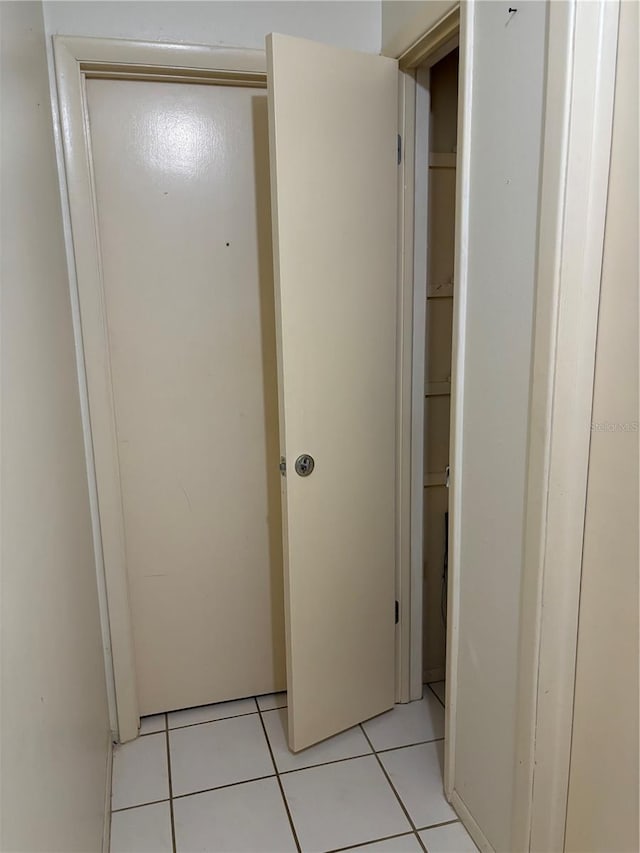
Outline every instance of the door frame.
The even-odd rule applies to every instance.
[[[93,508],[94,545],[99,587],[103,585],[106,596],[101,615],[105,649],[106,677],[111,694],[115,697],[112,713],[113,738],[123,743],[138,736],[139,719],[134,651],[125,550],[124,527],[114,405],[107,334],[100,243],[84,80],[91,77],[201,83],[266,88],[266,61],[264,51],[93,38],[57,36],[53,39],[59,115],[66,194],[62,206],[69,205],[72,234],[68,236],[67,250],[71,282],[81,387],[88,399],[87,452],[89,481],[95,485],[97,501]]]
[[[421,65],[434,64],[455,46],[460,28],[460,8],[449,3],[434,3],[435,14],[429,9],[430,19],[419,18],[422,29],[410,38],[410,46],[392,55],[399,60],[398,129],[401,151],[398,173],[398,291],[397,402],[396,552],[396,592],[400,615],[396,638],[396,701],[404,703],[422,698],[422,522],[424,399],[424,327],[425,309],[420,295],[426,285],[422,273],[426,268],[426,205],[419,206],[420,190],[427,188],[427,169],[423,174],[415,162],[416,134],[425,130],[420,125],[421,120],[428,117],[429,103],[418,99],[418,70]]]
[[[423,498],[424,372],[427,250],[427,206],[428,165],[415,160],[416,149],[428,134],[429,100],[425,92],[426,70],[460,44],[461,9],[456,5],[431,23],[426,30],[416,35],[408,49],[399,54],[399,134],[401,141],[401,156],[398,174],[398,312],[397,475],[396,496],[397,518],[397,593],[401,616],[397,638],[397,702],[407,702],[421,699],[423,690],[422,656],[423,580]],[[454,347],[456,336],[456,322],[454,314]],[[459,102],[459,123],[463,116]],[[463,209],[457,199],[456,210]],[[461,166],[458,154],[457,169]]]
[[[423,504],[424,371],[426,296],[428,189],[428,164],[416,160],[415,154],[429,132],[428,69],[457,47],[462,47],[460,6],[455,6],[411,43],[411,47],[399,56],[399,134],[402,140],[402,156],[399,173],[398,295],[399,338],[398,469],[397,505],[398,509],[398,567],[400,612],[406,615],[400,624],[398,662],[400,701],[412,701],[421,698],[423,689],[422,656]],[[456,282],[458,289],[454,303],[451,402],[454,415],[455,383],[455,364],[463,365],[463,359],[456,356],[457,348],[464,344],[464,332],[455,305],[463,300],[466,283]],[[458,136],[461,140],[467,112],[465,94],[461,87],[458,108]],[[456,482],[452,463],[450,483],[451,504],[455,500]],[[461,160],[462,145],[458,145],[457,174],[466,166]],[[456,198],[456,213],[464,211],[463,199]],[[460,234],[461,245],[467,241],[465,232]],[[452,462],[454,456],[452,416]],[[458,189],[465,182],[458,179]],[[450,527],[454,516],[450,510]]]
[[[258,86],[266,88],[266,54],[263,50],[229,48],[62,35],[53,37],[55,84],[52,95],[63,211],[68,225],[65,234],[81,396],[84,401],[83,414],[94,539],[94,549],[99,593],[107,685],[109,696],[113,740],[123,742],[137,737],[139,724],[133,639],[124,546],[124,531],[113,400],[105,322],[100,248],[84,82],[87,75],[128,79],[145,79]],[[401,618],[396,635],[396,701],[408,701],[409,695],[401,691],[409,668],[410,642],[405,634],[410,622]],[[396,580],[398,600],[410,607],[410,592],[401,575],[402,557],[400,532],[409,514],[398,498],[401,478],[397,477]],[[401,393],[404,361],[398,360],[398,406],[411,404],[411,397]],[[399,348],[411,347],[411,334],[399,327]]]
[[[545,105],[536,284],[520,634],[520,675],[517,698],[517,760],[514,774],[513,851],[563,851],[569,774],[580,583],[598,307],[612,129],[619,0],[597,0],[589,4],[571,0],[549,4]],[[426,214],[417,199],[427,180],[415,163],[415,141],[424,107],[418,96],[417,69],[443,57],[442,49],[458,31],[460,51],[453,350],[452,359],[450,512],[445,765],[445,792],[482,851],[493,850],[455,790],[454,779],[459,578],[460,506],[459,473],[461,464],[467,240],[469,217],[467,188],[471,145],[473,17],[477,0],[469,0],[433,18],[426,29],[414,34],[409,48],[394,55],[400,60],[400,130],[405,152],[399,178],[399,311],[405,335],[412,329],[413,349],[404,340],[400,349],[401,387],[411,389],[412,369],[416,364],[411,405],[400,406],[398,491],[411,511],[399,529],[399,590],[407,590],[410,624],[403,629],[411,648],[410,663],[402,688],[407,699],[419,698],[422,691],[422,490],[423,390],[419,382],[424,358],[424,309],[419,300],[424,286],[415,263],[419,252],[426,258]]]

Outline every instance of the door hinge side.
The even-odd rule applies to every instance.
[[[400,134],[398,134],[397,137],[397,161],[398,165],[400,165],[402,161],[402,138]]]
[[[399,602],[397,599],[395,602],[395,624],[397,625],[399,622]]]

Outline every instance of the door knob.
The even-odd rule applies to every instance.
[[[310,476],[315,466],[315,462],[312,456],[308,454],[303,454],[297,458],[295,464],[295,469],[298,475],[302,477]]]

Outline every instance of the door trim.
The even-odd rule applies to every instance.
[[[71,280],[75,281],[82,323],[76,325],[80,339],[78,347],[83,363],[78,367],[88,395],[90,446],[87,451],[90,478],[95,477],[100,517],[94,519],[96,561],[98,574],[103,571],[106,589],[108,627],[103,625],[103,632],[110,637],[111,649],[106,651],[108,681],[112,678],[116,707],[115,738],[123,743],[137,737],[139,722],[134,651],[125,551],[124,524],[116,436],[116,428],[105,313],[101,256],[84,80],[90,77],[112,77],[266,87],[266,59],[263,51],[107,39],[55,36],[54,41],[55,71],[64,165],[72,232],[68,253]]]
[[[397,637],[397,702],[420,700],[423,690],[422,631],[423,609],[423,497],[424,369],[427,238],[427,200],[428,168],[426,162],[416,161],[417,134],[428,134],[429,100],[424,88],[428,75],[425,71],[461,44],[460,28],[461,10],[457,4],[414,38],[410,48],[399,54],[399,131],[402,141],[402,157],[399,170],[398,283],[398,434],[397,513],[397,587],[402,617]],[[462,96],[459,101],[459,137],[461,124]],[[456,334],[456,320],[454,315],[454,342]],[[452,361],[452,379],[456,362]],[[456,210],[462,209],[457,198]],[[450,434],[453,442],[453,420]]]
[[[420,66],[433,65],[451,51],[451,43],[457,41],[460,31],[461,13],[460,4],[455,4],[445,15],[438,20],[398,57],[402,68],[416,68]]]
[[[399,603],[399,621],[396,627],[396,702],[404,703],[420,698],[422,694],[422,678],[416,674],[422,670],[422,641],[421,637],[422,613],[422,596],[416,584],[416,573],[413,568],[412,507],[414,503],[412,492],[412,443],[414,432],[412,425],[413,404],[412,377],[414,326],[414,196],[415,107],[416,87],[415,73],[399,70],[398,75],[398,122],[401,150],[401,159],[398,170],[398,194],[397,353],[396,496],[396,598]]]
[[[398,498],[400,523],[398,532],[400,589],[408,594],[404,612],[409,614],[410,623],[399,639],[400,644],[409,643],[407,654],[398,653],[405,665],[404,678],[399,685],[400,701],[414,701],[422,696],[423,684],[422,661],[423,505],[424,355],[427,241],[427,204],[428,166],[415,158],[418,143],[415,136],[428,134],[429,100],[425,87],[428,82],[428,69],[463,42],[460,33],[462,13],[457,4],[413,41],[413,45],[399,56],[401,101],[399,125],[404,150],[399,178],[400,191],[399,254],[401,258],[399,273],[400,314],[406,316],[403,327],[411,338],[409,349],[399,361],[399,381],[410,389],[411,403],[408,411],[399,404],[399,453]],[[454,312],[452,379],[455,373],[456,334],[463,343],[463,330],[457,328]],[[464,93],[460,89],[458,134],[461,138]],[[456,198],[456,212],[461,211],[461,200]],[[454,423],[452,418],[451,439],[453,444]],[[454,492],[452,466],[451,497]],[[452,385],[452,412],[455,391]],[[450,526],[454,520],[450,510]],[[407,508],[403,519],[402,506]]]
[[[558,853],[564,849],[574,699],[582,559],[598,313],[612,135],[620,0],[595,0],[591,4],[573,0],[567,3],[549,3],[547,78],[540,205],[529,443],[521,623],[516,765],[514,779],[513,850],[542,850]]]
[[[401,67],[414,68],[420,65],[445,41],[458,30],[461,3],[456,0],[429,0],[429,2],[415,3],[411,13],[406,22],[382,48],[382,54],[399,60]]]

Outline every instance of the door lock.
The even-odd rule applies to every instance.
[[[302,477],[306,477],[310,475],[314,469],[315,465],[315,462],[312,456],[308,454],[303,454],[297,458],[295,464],[295,469],[297,474]]]

